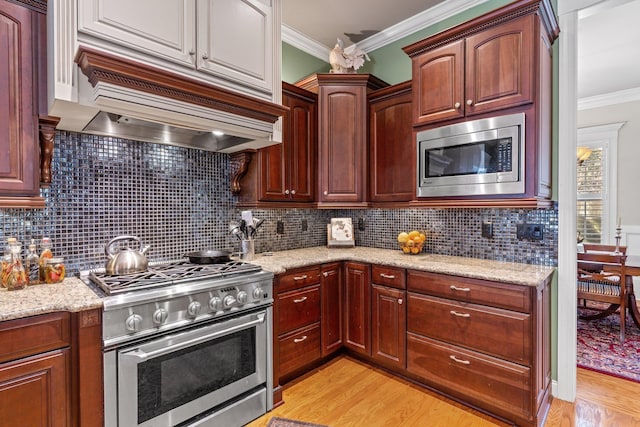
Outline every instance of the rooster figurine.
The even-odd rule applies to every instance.
[[[332,73],[353,73],[364,64],[365,60],[371,60],[366,53],[355,45],[354,44],[349,54],[344,51],[344,44],[341,38],[337,38],[337,43],[331,51],[329,57],[329,62],[332,67],[330,71]]]

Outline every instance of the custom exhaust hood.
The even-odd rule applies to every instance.
[[[50,98],[50,115],[60,117],[59,129],[111,136],[134,140],[161,143],[204,150],[228,153],[271,145],[282,142],[280,117],[287,111],[287,107],[262,99],[212,85],[202,81],[80,45],[74,59],[78,66],[75,79],[70,78],[74,83],[75,92],[66,96]]]

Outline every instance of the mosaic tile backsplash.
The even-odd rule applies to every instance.
[[[132,234],[151,247],[147,255],[152,260],[176,259],[193,250],[229,248],[239,251],[239,241],[229,234],[229,221],[240,219],[241,214],[229,189],[229,157],[225,154],[69,132],[59,131],[56,135],[56,149],[52,165],[53,181],[50,187],[41,191],[47,206],[43,209],[0,209],[0,241],[15,235],[25,246],[32,238],[39,241],[43,235],[52,238],[54,253],[65,257],[68,269],[72,272],[103,266],[106,259],[103,248],[113,237]],[[397,249],[396,236],[400,231],[425,230],[428,236],[424,252],[556,266],[557,262],[557,209],[352,209],[330,210],[300,209],[261,209],[252,211],[254,216],[265,220],[256,237],[256,252],[263,252],[326,245],[326,225],[332,217],[352,217],[357,246]],[[516,225],[523,222],[543,224],[545,237],[539,242],[521,241],[516,238]],[[481,222],[492,222],[494,231],[492,239],[481,237]],[[284,224],[284,234],[277,234],[277,221]]]

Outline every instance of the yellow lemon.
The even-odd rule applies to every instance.
[[[409,235],[405,232],[400,232],[397,238],[397,239],[399,243],[405,243],[409,239]]]
[[[409,238],[414,239],[415,239],[415,237],[419,236],[420,233],[418,231],[414,230],[413,230],[408,234]]]

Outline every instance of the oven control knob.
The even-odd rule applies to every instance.
[[[245,304],[247,301],[248,296],[246,292],[244,291],[239,291],[236,297],[237,301],[241,304]]]
[[[263,293],[264,293],[263,289],[259,288],[255,288],[253,291],[253,297],[255,300],[259,300],[263,298]]]
[[[197,301],[193,301],[188,305],[187,312],[190,317],[196,317],[200,312],[201,308],[201,304]]]
[[[212,297],[209,302],[209,307],[211,311],[217,311],[221,309],[222,307],[222,300],[218,297]]]
[[[141,326],[142,321],[142,317],[137,314],[133,314],[129,316],[128,317],[125,322],[126,328],[128,331],[135,332],[139,331]]]
[[[160,325],[166,322],[168,317],[168,311],[163,308],[158,308],[160,309],[155,310],[152,317],[153,321],[156,325]]]
[[[232,296],[230,295],[226,295],[223,301],[223,304],[224,308],[228,308],[232,306],[236,303],[236,299]]]

